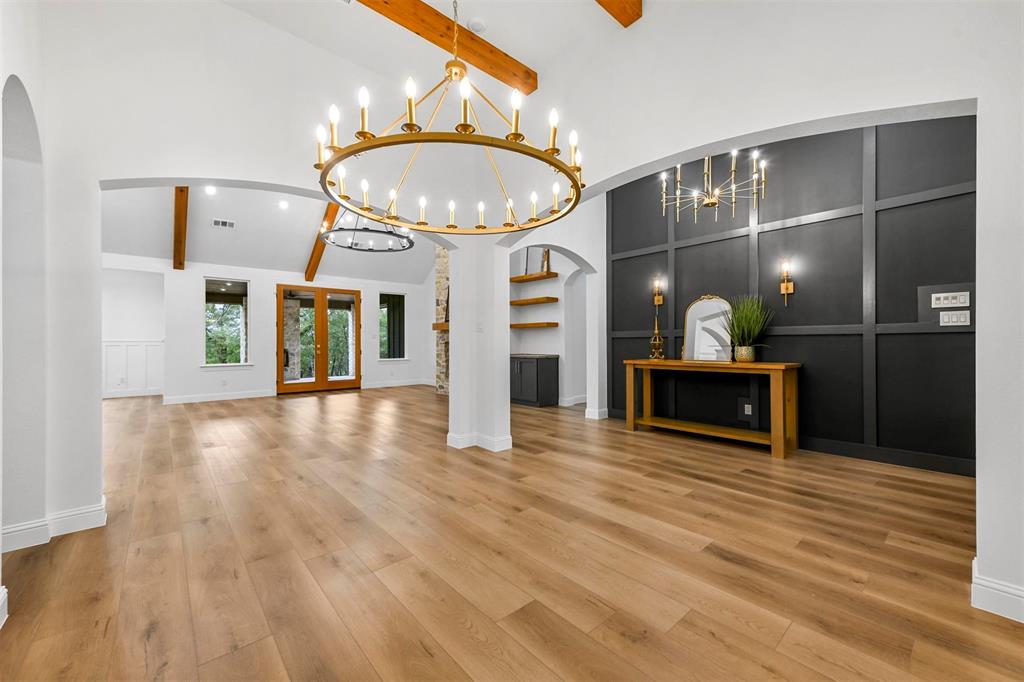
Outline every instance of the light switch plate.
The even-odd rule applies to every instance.
[[[949,308],[970,307],[970,291],[960,291],[958,292],[949,292],[933,293],[931,296],[931,308]]]
[[[950,326],[970,326],[971,322],[971,315],[970,311],[945,311],[940,313],[939,322],[939,327]]]

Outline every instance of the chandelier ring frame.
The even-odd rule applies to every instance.
[[[420,232],[447,234],[503,234],[531,230],[559,220],[575,209],[580,202],[583,186],[577,175],[577,169],[547,151],[524,143],[482,134],[438,131],[422,131],[391,134],[361,140],[344,147],[326,147],[332,155],[321,164],[315,166],[320,172],[320,186],[331,201],[368,220]],[[382,148],[422,144],[463,144],[510,152],[540,161],[565,180],[570,190],[568,198],[555,212],[546,212],[534,220],[511,224],[476,227],[453,227],[408,221],[360,206],[349,197],[338,194],[331,176],[335,167],[346,160]]]

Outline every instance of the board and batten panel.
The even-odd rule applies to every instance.
[[[863,318],[862,217],[859,215],[762,233],[758,235],[759,277],[759,290],[775,311],[774,325],[779,326],[860,324]],[[790,260],[796,293],[787,307],[779,294],[780,262]]]
[[[975,278],[975,197],[973,193],[879,211],[877,215],[877,318],[879,323],[918,322],[918,286],[973,282]]]
[[[975,394],[975,336],[971,333],[951,333],[947,334],[893,334],[878,336],[878,434],[880,446],[932,453],[946,457],[971,460],[975,455],[975,421],[974,416]]]
[[[914,193],[940,187],[976,181],[976,116],[967,116],[877,126],[876,148],[877,168],[876,178],[877,198],[882,199]]]
[[[662,244],[666,241],[667,219],[662,214],[660,199],[660,180],[656,174],[632,182],[613,190],[611,220],[616,224],[622,225],[628,229],[613,231],[611,236],[610,253],[617,253]]]
[[[103,398],[161,395],[163,388],[163,340],[126,341],[119,340],[103,341]]]
[[[681,303],[676,321],[677,328],[683,329],[685,310],[690,303],[704,295],[713,294],[727,299],[748,292],[749,237],[739,237],[731,239],[677,249],[675,256],[675,299]]]

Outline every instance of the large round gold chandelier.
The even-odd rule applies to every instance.
[[[410,77],[405,84],[406,111],[378,133],[371,132],[369,125],[369,93],[365,87],[358,91],[359,127],[354,134],[356,141],[348,146],[339,145],[338,132],[341,111],[333,104],[328,111],[329,126],[318,125],[315,168],[319,173],[320,185],[329,200],[366,219],[407,230],[452,234],[497,234],[531,229],[552,223],[568,215],[578,205],[583,187],[580,151],[576,131],[569,133],[569,162],[562,160],[557,146],[558,116],[556,109],[550,111],[548,143],[545,148],[533,145],[520,130],[521,94],[513,89],[510,99],[511,119],[467,77],[467,65],[458,58],[458,1],[453,3],[453,39],[452,57],[445,65],[445,76],[418,100],[416,84]],[[399,210],[399,196],[424,144],[437,145],[471,145],[484,150],[505,205],[489,212],[482,201],[468,211],[449,199],[443,212],[444,222],[428,213],[429,199],[421,195],[417,200],[418,220],[407,219]],[[368,181],[362,178],[353,190],[344,162],[350,158],[368,156],[379,149],[407,146],[412,150],[403,168],[395,170],[396,182],[388,191],[384,209],[374,207]],[[550,169],[555,177],[551,187],[551,203],[541,202],[535,191],[529,193],[529,210],[521,212],[500,171],[494,156],[494,150],[509,152],[525,157]],[[509,127],[503,138],[484,133],[473,101],[474,94]],[[434,129],[441,106],[454,86],[460,99],[460,119],[448,130]],[[460,225],[461,217],[469,214],[474,222]],[[422,124],[419,113],[430,110]]]

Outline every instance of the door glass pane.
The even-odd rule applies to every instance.
[[[282,304],[283,347],[284,383],[313,383],[315,379],[315,316],[314,293],[310,291],[294,290],[284,290]]]
[[[354,340],[355,328],[355,299],[352,294],[328,293],[327,325],[328,329],[328,380],[354,379],[355,375],[355,344]]]

